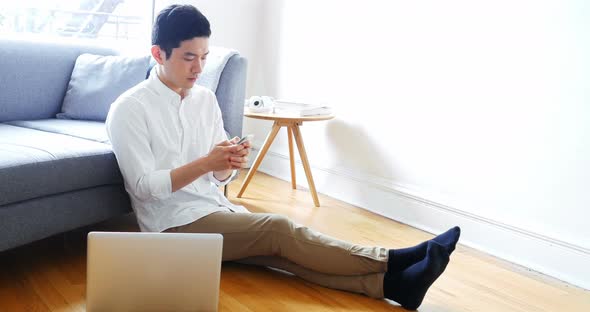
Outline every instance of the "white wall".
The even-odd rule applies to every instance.
[[[583,268],[570,266],[570,272],[537,259],[527,259],[500,245],[507,244],[520,251],[532,248],[529,238],[540,244],[537,252],[576,253],[586,260],[590,259],[590,191],[590,96],[590,7],[583,1],[338,1],[337,0],[264,1],[261,41],[263,62],[254,64],[265,73],[260,81],[262,93],[281,98],[331,103],[337,111],[338,119],[330,122],[304,124],[303,133],[319,191],[423,228],[439,231],[452,221],[463,224],[466,243],[586,287],[590,286],[590,276],[575,273]],[[402,207],[378,190],[363,192],[334,186],[345,180],[371,183],[378,188],[426,203],[432,208],[419,217],[404,214]],[[286,133],[282,133],[273,146],[267,171],[288,180]],[[245,132],[256,132],[259,146],[270,126],[268,122],[246,120]],[[494,241],[486,236],[499,235],[497,231],[510,232],[505,241]],[[443,207],[447,215],[434,217],[432,209]],[[494,228],[484,231],[485,226],[469,226],[474,219]],[[550,249],[557,244],[568,251]],[[299,174],[299,182],[305,184],[304,175]],[[367,199],[368,194],[381,197]]]
[[[590,178],[590,8],[584,0],[558,1],[509,0],[487,1],[377,1],[296,0],[222,1],[193,1],[211,20],[214,33],[212,41],[241,50],[249,59],[248,95],[263,94],[279,98],[330,103],[335,108],[338,118],[332,121],[303,124],[302,130],[318,191],[426,230],[437,232],[452,224],[460,224],[465,231],[461,242],[590,289],[590,274],[580,264],[590,261],[590,193],[587,189]],[[260,169],[288,180],[286,132],[281,132]],[[270,127],[269,122],[246,119],[244,132],[257,134],[256,145],[260,146]],[[306,185],[300,167],[298,183]]]

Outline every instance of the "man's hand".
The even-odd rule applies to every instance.
[[[215,157],[219,155],[223,155],[221,165],[221,169],[212,170],[216,179],[223,181],[227,179],[231,174],[232,170],[243,168],[248,160],[247,156],[250,151],[250,142],[245,142],[239,145],[234,144],[239,141],[239,137],[235,137],[228,141],[224,141],[216,145],[216,146],[207,157],[211,156]],[[228,157],[227,160],[223,161],[223,157]],[[223,168],[223,163],[226,163],[226,168]],[[228,156],[223,154],[230,152]],[[220,163],[216,162],[214,163],[218,164]],[[220,168],[219,166],[214,168]]]
[[[245,147],[242,145],[233,145],[240,139],[236,137],[231,140],[222,141],[215,146],[209,153],[206,157],[208,162],[208,166],[211,171],[221,171],[239,169],[245,161],[244,157],[245,153]]]
[[[174,192],[189,184],[202,175],[212,171],[216,179],[223,181],[227,179],[231,174],[231,170],[243,168],[248,160],[247,156],[249,155],[251,147],[251,143],[247,141],[239,145],[234,144],[240,139],[236,137],[231,140],[224,141],[218,144],[211,150],[209,154],[178,168],[171,170],[172,192]]]
[[[243,147],[243,149],[234,154],[231,162],[239,166],[239,168],[244,168],[246,165],[248,161],[248,155],[250,154],[251,148],[251,142],[248,140],[239,145]],[[239,141],[239,137],[235,137],[229,141],[233,144],[237,143]]]

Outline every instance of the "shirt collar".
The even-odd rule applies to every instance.
[[[148,81],[149,79],[149,85],[153,87],[154,91],[159,95],[165,98],[170,100],[174,103],[179,103],[180,105],[181,100],[180,95],[171,89],[163,83],[160,79],[158,75],[159,69],[159,65],[157,64],[151,69]],[[187,99],[191,94],[190,88],[183,99]]]

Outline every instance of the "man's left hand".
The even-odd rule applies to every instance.
[[[239,150],[232,154],[231,158],[230,156],[230,161],[234,169],[239,169],[243,168],[247,165],[248,161],[248,155],[250,154],[251,148],[251,143],[250,141],[246,141],[241,144],[240,145],[244,148],[240,150]],[[233,144],[237,143],[239,141],[239,137],[235,137],[229,141]]]
[[[240,169],[245,167],[248,162],[248,156],[251,150],[251,141],[246,141],[239,145],[242,147],[242,148],[231,154],[229,159],[231,167],[231,169],[227,170],[217,171],[213,172],[214,176],[219,180],[222,181],[228,178],[232,170]],[[233,139],[219,143],[218,145],[225,146],[229,146],[234,144],[238,142],[240,138],[235,136]]]

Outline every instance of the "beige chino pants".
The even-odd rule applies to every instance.
[[[356,245],[327,236],[295,223],[286,217],[274,214],[251,213],[216,212],[189,224],[169,229],[165,232],[200,233],[219,233],[223,235],[223,261],[236,261],[242,263],[272,267],[289,272],[303,279],[326,287],[363,294],[375,298],[383,298],[383,276],[387,269],[388,249],[380,247],[368,247]]]

